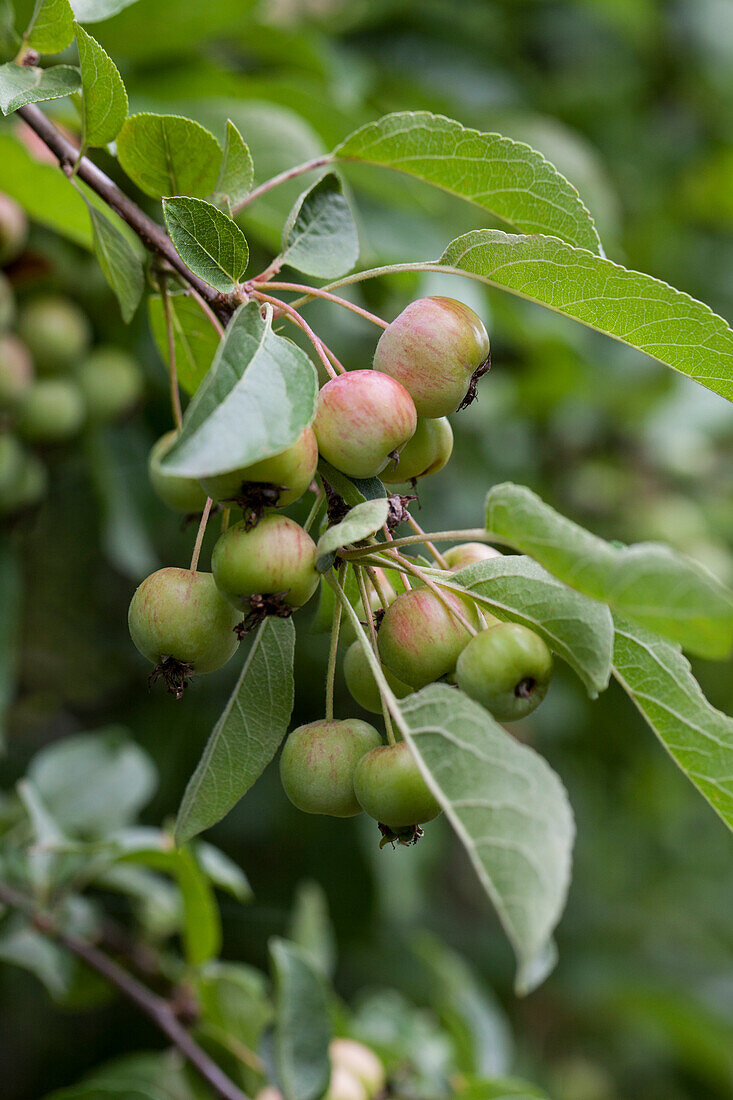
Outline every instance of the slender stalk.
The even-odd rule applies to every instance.
[[[374,655],[379,660],[379,653],[377,635],[366,585],[364,578],[364,570],[359,566],[353,566],[359,589],[360,595],[367,619]],[[396,740],[389,710],[380,688],[380,702],[388,740],[390,744],[395,744]]]
[[[433,532],[427,533],[427,537],[434,542],[460,542],[465,541],[498,542],[502,540],[484,529],[469,529]],[[417,544],[424,544],[425,535],[412,535],[390,540],[390,547],[394,549]],[[374,546],[339,551],[340,556],[348,560],[355,560],[364,555],[373,552]]]
[[[298,292],[305,291],[308,299],[313,298],[321,298],[342,306],[385,330],[390,324],[377,315],[350,301],[325,290],[306,285],[276,281],[268,281],[267,285],[274,290]],[[260,283],[265,281],[261,275],[250,284],[254,289],[259,289]],[[301,299],[302,303],[307,305],[307,299]]]
[[[126,195],[90,160],[85,155],[79,162],[77,176],[98,195],[132,228],[149,251],[164,258],[183,280],[197,291],[204,300],[208,302],[225,323],[232,313],[230,301],[193,273],[181,259],[165,231]],[[43,141],[58,160],[60,166],[68,176],[71,172],[78,155],[77,148],[61,134],[35,104],[28,104],[19,108],[17,113],[24,121]]]
[[[449,568],[448,562],[429,539],[424,531],[412,515],[408,511],[407,516],[407,522],[413,529],[415,533],[423,537],[425,547],[426,547],[431,555],[441,568],[445,569]]]
[[[376,591],[382,607],[385,611],[389,605],[389,601],[386,596],[380,580],[375,568],[371,566],[366,566],[366,572],[372,585]]]
[[[382,529],[386,539],[391,545],[395,542],[394,537],[387,524],[385,523]],[[403,581],[408,591],[412,589],[412,585],[409,577],[405,574],[403,574]]]
[[[225,508],[222,510],[221,525],[221,532],[222,534],[226,532],[229,526],[231,514],[231,508]]]
[[[0,902],[24,913],[37,929],[53,938],[116,988],[151,1020],[192,1064],[222,1100],[247,1100],[246,1094],[239,1089],[193,1038],[177,1018],[170,1003],[153,992],[121,966],[90,942],[65,932],[58,928],[52,916],[36,910],[31,901],[10,886],[0,883]]]
[[[259,291],[255,291],[253,296],[259,300],[268,303],[281,312],[304,332],[313,345],[329,375],[332,379],[337,377],[336,372],[329,359],[322,342],[296,310],[289,305],[276,298]]]
[[[314,502],[303,526],[304,530],[308,532],[315,521],[322,505],[325,495],[321,489],[319,488],[316,493]]]
[[[409,562],[409,560],[394,550],[394,559],[402,564],[405,569],[428,587],[449,613],[460,622],[472,636],[478,633],[474,625],[454,606],[447,600],[440,588],[423,570]],[[386,551],[391,557],[392,551]]]
[[[190,570],[192,573],[197,570],[200,554],[205,533],[212,505],[212,498],[208,497],[205,504],[202,514],[191,559]]]
[[[182,426],[182,412],[176,362],[175,337],[166,277],[161,276],[160,280],[161,294],[165,320],[168,346],[170,393],[172,410],[175,426],[179,432]]]
[[[330,721],[334,716],[334,689],[342,608],[340,599],[335,599],[334,606],[326,681],[326,691],[325,718]],[[343,586],[346,567],[346,562],[339,566],[339,584]]]
[[[332,158],[330,154],[326,154],[288,169],[273,177],[252,190],[239,204],[232,208],[232,215],[236,214],[254,201],[274,188],[307,172],[329,164]]]

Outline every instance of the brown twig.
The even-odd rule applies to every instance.
[[[104,173],[87,157],[81,157],[75,174],[98,195],[131,227],[149,251],[164,258],[183,280],[195,290],[212,308],[219,318],[226,323],[232,314],[232,304],[227,296],[221,294],[193,273],[183,262],[163,228],[146,214]],[[28,104],[18,109],[17,113],[24,121],[41,139],[58,160],[62,169],[70,176],[78,157],[78,149],[61,134],[36,105]]]
[[[0,883],[0,902],[25,914],[37,930],[50,936],[104,978],[154,1022],[223,1100],[248,1100],[246,1094],[240,1090],[193,1038],[179,1020],[169,1002],[153,992],[93,944],[60,929],[51,915],[36,910],[32,902],[13,887]]]

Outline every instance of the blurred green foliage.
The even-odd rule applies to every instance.
[[[493,987],[509,1018],[516,1048],[512,1070],[546,1088],[554,1100],[725,1100],[733,1095],[733,888],[730,835],[671,763],[616,687],[595,706],[564,668],[543,706],[517,732],[540,749],[567,784],[579,826],[570,904],[559,930],[560,966],[541,989],[520,1003],[511,995],[511,954],[444,822],[435,822],[418,849],[379,852],[371,822],[302,818],[285,802],[273,767],[211,836],[245,870],[257,904],[223,903],[224,957],[264,968],[268,936],[287,933],[294,892],[303,878],[318,882],[328,898],[338,951],[335,985],[353,1003],[362,1037],[385,1051],[405,1028],[428,1081],[444,1062],[444,1025],[452,1013],[444,961],[430,982],[413,952],[429,959],[434,936],[471,961],[462,996],[474,978]],[[95,28],[95,35],[117,62],[131,94],[131,109],[184,113],[222,133],[229,116],[251,145],[258,180],[331,146],[353,127],[392,109],[429,109],[530,142],[566,173],[594,214],[609,256],[668,281],[730,316],[733,260],[730,237],[733,166],[728,141],[733,87],[733,8],[723,0],[579,0],[572,2],[450,0],[145,0]],[[122,722],[156,762],[161,781],[143,819],[155,825],[173,812],[233,680],[231,668],[195,685],[181,705],[146,684],[147,671],[127,639],[125,611],[135,581],[157,564],[184,564],[195,533],[154,502],[145,477],[146,450],[169,423],[165,373],[142,310],[128,329],[89,253],[35,224],[29,249],[10,274],[19,299],[44,289],[71,293],[90,315],[97,341],[129,348],[146,370],[147,401],[135,416],[48,455],[52,480],[47,504],[14,531],[24,583],[19,641],[19,688],[8,715],[3,788],[16,781],[38,748],[76,731]],[[491,331],[494,366],[477,403],[461,415],[451,466],[421,487],[422,524],[428,529],[478,525],[489,485],[507,478],[527,484],[555,506],[608,539],[664,538],[731,581],[733,434],[725,402],[640,355],[539,308],[452,277],[405,275],[364,288],[365,304],[391,317],[418,294],[448,292],[477,308]],[[151,1045],[149,1030],[124,1004],[106,1004],[91,1015],[52,1008],[39,984],[19,970],[0,968],[0,1060],[19,1100],[71,1082],[100,1061]],[[455,200],[402,179],[351,166],[345,177],[358,192],[363,262],[369,264],[436,255],[458,232],[486,222]],[[370,363],[375,336],[355,317],[315,302],[307,317],[349,366]],[[243,220],[257,270],[303,183],[297,181],[256,204]],[[316,635],[298,649],[296,721],[319,716],[326,641]],[[697,663],[696,672],[711,701],[725,711],[733,705],[733,680],[723,667]],[[312,951],[332,961],[332,946],[315,942]],[[308,632],[309,609],[295,619],[301,636]],[[337,708],[350,707],[341,683]]]

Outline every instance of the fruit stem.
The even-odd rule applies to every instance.
[[[389,602],[384,592],[383,587],[374,567],[368,565],[365,566],[366,572],[372,585],[377,593],[379,599],[383,609],[385,610],[389,607]]]
[[[377,315],[350,301],[325,290],[307,285],[276,281],[272,281],[265,284],[273,289],[301,293],[306,292],[299,301],[306,305],[309,298],[322,298],[339,305],[355,313],[383,329],[389,328],[389,323]],[[259,289],[263,280],[261,276],[250,284],[255,289]]]
[[[221,525],[221,534],[225,533],[229,526],[231,512],[231,508],[224,508],[222,512]]]
[[[326,682],[325,718],[330,721],[334,716],[334,689],[342,608],[340,599],[336,598],[334,605]],[[346,563],[342,563],[339,568],[339,583],[342,587],[347,567]]]
[[[475,541],[486,542],[499,542],[504,541],[483,528],[446,531],[430,532],[426,536],[434,542],[442,541],[449,542]],[[410,535],[395,539],[390,536],[391,547],[395,548],[424,543],[425,535]],[[373,546],[340,551],[341,556],[348,560],[355,560],[372,551]]]
[[[198,564],[204,536],[212,505],[212,498],[208,497],[205,504],[202,514],[191,559],[190,570],[193,574],[196,572]]]
[[[393,544],[395,541],[391,531],[385,522],[382,529],[386,539],[388,542]],[[408,591],[412,589],[411,581],[407,575],[403,574],[403,581]]]
[[[377,636],[365,581],[363,569],[359,566],[353,566],[363,606],[367,617],[372,646],[376,659],[379,660],[379,654]],[[380,701],[388,740],[389,744],[394,745],[396,740],[388,708],[380,686],[377,682],[380,692]]]
[[[177,375],[175,341],[166,276],[161,275],[159,280],[167,334],[171,406],[176,429],[180,432],[182,424],[182,414],[179,388]]]
[[[397,551],[388,551],[387,553],[398,561],[412,574],[429,588],[444,606],[464,627],[473,637],[479,632],[472,623],[446,599],[439,586],[421,569],[410,562]]]
[[[290,168],[267,180],[251,191],[242,201],[232,208],[232,216],[236,214],[261,196],[277,186],[301,175],[331,163],[332,158],[330,154],[326,154]]]
[[[316,492],[314,501],[310,511],[303,525],[303,529],[307,532],[309,531],[316,519],[321,508],[325,495],[323,491],[319,488]]]
[[[268,303],[281,312],[293,323],[301,328],[313,345],[327,372],[332,379],[337,377],[337,373],[330,361],[322,341],[320,339],[295,309],[279,299],[255,290],[252,295],[257,299]],[[346,370],[339,364],[342,374]]]
[[[417,534],[423,536],[425,546],[431,555],[442,569],[449,569],[448,562],[429,539],[419,524],[409,512],[407,512],[407,522]]]

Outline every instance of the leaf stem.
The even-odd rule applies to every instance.
[[[0,883],[0,902],[21,912],[31,921],[36,929],[54,939],[115,987],[151,1020],[192,1064],[221,1100],[247,1100],[246,1094],[239,1089],[192,1037],[178,1019],[170,1003],[156,994],[93,944],[60,929],[50,914],[37,910],[30,900],[7,884]]]
[[[319,487],[315,495],[315,499],[308,515],[303,525],[303,529],[308,532],[315,521],[322,505],[325,495]]]
[[[364,577],[364,571],[359,565],[352,566],[356,576],[357,582],[369,629],[373,651],[376,658],[379,662],[379,653],[377,635],[367,589]],[[396,740],[388,707],[383,695],[381,687],[377,681],[380,693],[380,700],[385,727],[389,744],[395,745]]]
[[[200,554],[205,533],[212,505],[212,498],[208,497],[205,504],[202,514],[191,559],[190,570],[193,574],[197,570]]]
[[[407,511],[407,521],[414,531],[423,538],[425,546],[438,564],[443,569],[449,569],[449,565],[445,558],[437,549],[421,527],[411,514]]]
[[[266,285],[278,291],[307,292],[305,296],[298,301],[306,305],[309,298],[321,298],[339,305],[357,314],[376,325],[384,329],[389,328],[389,323],[377,315],[350,301],[325,290],[306,285],[278,281],[273,283],[268,281]],[[259,288],[262,277],[249,284],[255,289]]]
[[[163,257],[184,281],[198,291],[202,298],[208,302],[225,323],[231,315],[231,304],[228,299],[193,273],[183,262],[165,231],[124,193],[90,160],[85,155],[78,164],[77,176],[104,200],[106,204],[130,226],[150,252]],[[56,157],[62,169],[69,172],[77,159],[78,149],[62,135],[35,104],[28,104],[19,108],[17,113],[24,121],[41,139]]]
[[[275,297],[270,296],[260,291],[256,291],[252,293],[256,299],[268,303],[281,312],[304,332],[313,345],[331,379],[338,377],[336,371],[332,365],[324,346],[320,339],[294,308]]]
[[[405,546],[425,543],[425,536],[434,542],[458,542],[465,541],[496,542],[501,540],[483,528],[469,529],[433,532],[419,535],[406,536],[390,540],[390,547],[393,549]],[[374,546],[370,546],[351,550],[339,550],[340,556],[348,560],[355,560],[364,555],[374,551]]]
[[[232,216],[238,213],[244,208],[274,188],[312,170],[322,167],[330,163],[332,159],[331,154],[326,154],[295,166],[282,172],[259,185],[251,191],[242,201],[232,208]]]
[[[161,275],[159,280],[161,289],[161,296],[165,320],[168,348],[170,391],[171,402],[173,417],[176,428],[180,433],[182,425],[182,413],[177,373],[175,339],[166,275]]]
[[[342,608],[341,601],[337,598],[334,602],[334,607],[329,652],[326,680],[326,691],[325,714],[326,720],[333,720],[334,714],[334,689]],[[342,585],[347,567],[346,563],[342,563],[339,568],[339,584]]]

